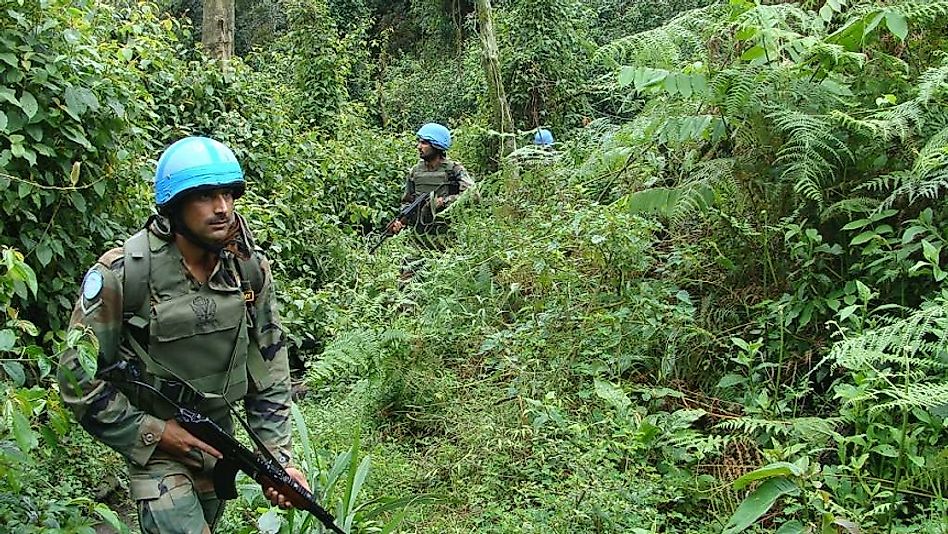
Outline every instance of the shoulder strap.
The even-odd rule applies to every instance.
[[[123,308],[123,316],[126,322],[140,328],[148,327],[150,316],[148,297],[150,290],[150,244],[147,230],[142,229],[129,238],[125,243],[124,248]]]
[[[256,295],[259,295],[263,288],[264,280],[264,276],[259,257],[256,253],[252,253],[251,258],[244,260],[238,260],[241,273],[241,276],[245,277],[250,284]]]
[[[449,183],[448,192],[449,195],[456,195],[460,194],[460,175],[457,169],[459,165],[455,162],[451,161],[450,169],[447,170],[447,175]]]

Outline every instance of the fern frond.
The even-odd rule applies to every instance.
[[[944,356],[948,350],[948,298],[942,295],[903,318],[890,318],[885,325],[839,342],[831,350],[827,358],[837,366],[857,372],[871,372],[876,379],[876,387],[866,390],[857,398],[846,399],[850,403],[869,400],[875,405],[874,410],[905,409],[912,407],[931,407],[948,404],[948,384],[946,378],[948,363]]]
[[[841,215],[847,218],[847,220],[851,220],[853,214],[868,214],[877,209],[880,205],[880,200],[868,197],[852,197],[837,202],[826,208],[820,215],[820,219],[824,222]]]
[[[903,177],[901,185],[885,200],[884,205],[889,206],[895,203],[899,198],[907,198],[910,203],[921,198],[932,200],[940,198],[942,191],[948,190],[948,126],[931,137],[919,153],[910,171]]]
[[[803,198],[814,201],[821,207],[823,202],[823,180],[832,174],[835,164],[841,164],[843,156],[852,159],[852,154],[848,148],[833,132],[832,124],[822,116],[807,114],[796,110],[780,109],[767,116],[774,121],[776,129],[789,136],[778,152],[775,164],[785,166],[780,178],[793,184],[795,192]]]
[[[842,423],[842,418],[803,417],[786,420],[772,420],[753,417],[742,417],[724,421],[715,426],[716,429],[739,433],[751,437],[756,437],[762,433],[772,436],[792,436],[811,443],[819,442],[826,438],[838,435],[835,428]]]
[[[594,55],[594,59],[614,69],[621,65],[631,65],[664,68],[676,67],[682,62],[697,59],[695,55],[704,51],[704,36],[713,33],[727,18],[727,7],[718,4],[692,10],[681,14],[659,27],[615,40],[600,47]]]
[[[912,22],[918,25],[932,25],[940,22],[941,19],[948,18],[948,1],[944,0],[914,0],[894,5],[889,7],[892,11],[900,13]]]
[[[919,77],[918,82],[918,93],[917,100],[922,104],[927,104],[937,96],[948,91],[948,58],[940,66],[930,68]]]
[[[909,384],[904,389],[894,388],[887,391],[888,395],[896,397],[892,401],[872,406],[870,410],[874,412],[887,411],[894,408],[899,409],[924,408],[929,409],[948,405],[948,383],[923,383],[919,384]]]
[[[406,332],[395,329],[385,329],[380,331],[368,330],[353,330],[340,333],[325,347],[319,359],[308,368],[308,378],[317,382],[333,380],[338,380],[340,375],[350,376],[365,373],[378,366],[379,360],[391,346],[408,341],[409,337]]]

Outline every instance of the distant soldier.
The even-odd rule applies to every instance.
[[[539,128],[536,132],[534,136],[534,144],[538,146],[545,147],[549,147],[553,145],[554,141],[553,135],[551,131],[543,128]]]
[[[444,210],[459,198],[460,194],[475,184],[462,165],[448,158],[446,153],[452,143],[450,131],[444,126],[436,123],[426,123],[417,132],[417,149],[421,160],[411,170],[407,178],[402,201],[403,206],[410,204],[420,195],[430,195],[431,200],[410,220],[405,223],[397,220],[391,225],[391,231],[396,234],[407,225],[411,225],[424,242],[437,246],[433,240],[426,238],[443,233],[447,228],[446,222],[437,215]]]
[[[58,376],[62,398],[88,432],[126,458],[131,496],[136,502],[142,533],[206,533],[212,531],[225,506],[213,491],[212,470],[221,453],[182,428],[172,416],[173,410],[161,396],[205,414],[230,433],[234,428],[227,404],[242,401],[250,427],[295,480],[307,487],[304,475],[291,466],[290,383],[285,337],[281,327],[269,264],[255,246],[245,220],[234,212],[234,202],[245,190],[243,171],[230,148],[205,137],[189,137],[172,144],[159,158],[154,187],[158,212],[120,248],[108,251],[87,272],[70,322],[71,328],[89,328],[100,343],[95,377],[85,373],[76,350],[67,350],[61,358]],[[284,496],[267,487],[264,494],[276,505],[290,507]],[[127,369],[139,369],[138,380],[162,394],[132,382]]]

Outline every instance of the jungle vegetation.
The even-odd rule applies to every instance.
[[[948,532],[948,250],[948,0],[478,0],[238,0],[232,59],[216,60],[201,45],[202,4],[193,0],[0,0],[0,531],[9,532],[138,531],[120,458],[84,433],[60,401],[54,378],[58,352],[77,346],[90,369],[96,366],[96,342],[66,323],[84,273],[99,255],[133,233],[152,210],[151,177],[160,150],[185,134],[211,135],[235,149],[251,185],[238,204],[275,267],[284,321],[308,391],[294,411],[297,454],[318,496],[351,532],[777,532],[781,533]],[[429,120],[449,125],[456,139],[449,154],[470,169],[478,188],[449,210],[452,237],[445,251],[419,251],[406,233],[367,254],[378,230],[395,212],[406,171],[415,162],[414,131]],[[224,519],[220,532],[319,532],[299,513],[268,509],[257,485],[248,480]],[[491,8],[499,72],[485,76],[483,27],[477,12]],[[502,84],[513,128],[498,127],[489,82]],[[551,128],[557,141],[549,151],[530,145],[536,127]],[[417,263],[410,281],[399,275],[408,260]]]

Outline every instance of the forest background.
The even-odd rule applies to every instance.
[[[501,1],[237,0],[235,55],[226,65],[202,51],[199,1],[0,0],[0,414],[0,526],[11,532],[94,532],[93,528],[136,529],[120,459],[83,432],[62,405],[53,378],[59,350],[78,346],[88,369],[95,369],[96,340],[65,328],[82,276],[100,253],[123,242],[150,213],[153,165],[162,148],[186,134],[211,135],[235,149],[251,185],[239,204],[275,267],[291,349],[305,361],[307,393],[294,413],[297,452],[319,498],[353,532],[491,532],[948,532],[948,294],[944,287],[948,224],[948,1],[505,0]],[[406,234],[390,240],[373,256],[365,251],[396,207],[406,172],[416,159],[413,131],[429,120],[449,125],[456,139],[449,154],[472,171],[478,190],[450,210],[452,242],[444,252],[419,252]],[[256,485],[246,480],[224,519],[223,532],[303,532],[318,529],[299,514],[267,509]],[[552,150],[530,146],[534,129],[543,126],[557,137]],[[407,284],[398,277],[407,257],[423,260]],[[485,51],[496,53],[498,75],[490,73]],[[507,103],[512,124],[497,112]]]

